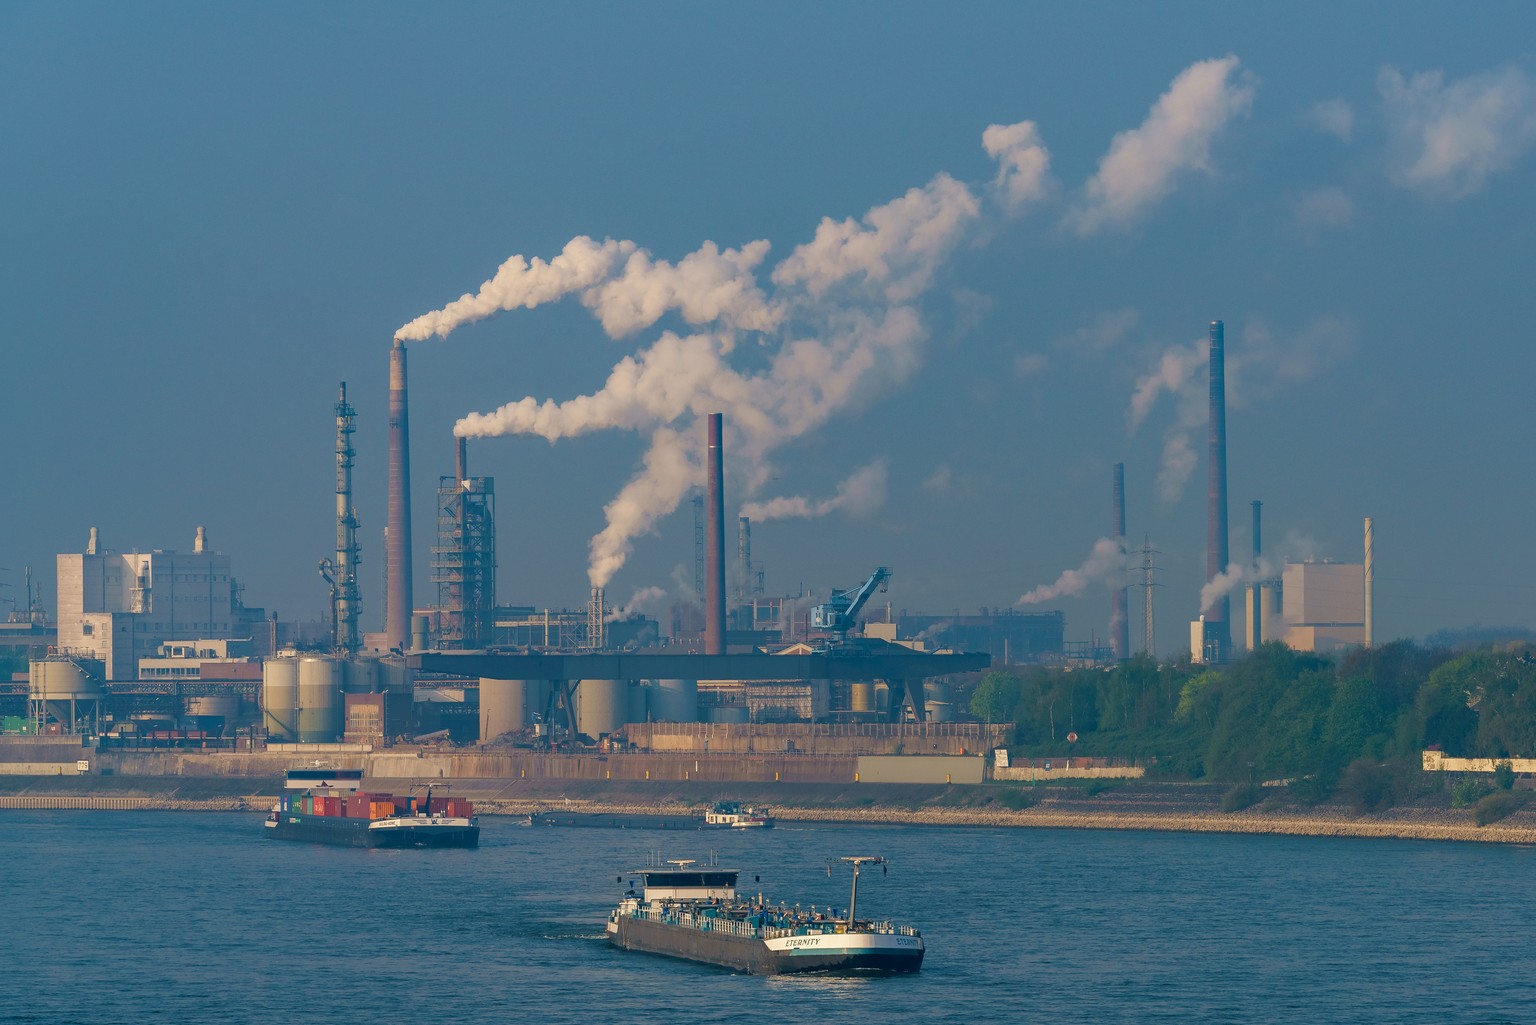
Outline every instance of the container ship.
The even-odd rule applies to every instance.
[[[643,885],[637,894],[632,880],[629,891],[610,915],[606,929],[609,940],[619,947],[723,966],[751,974],[826,972],[913,973],[920,969],[925,951],[921,932],[911,927],[856,917],[858,880],[862,868],[886,863],[881,857],[862,856],[837,859],[853,869],[853,887],[846,914],[765,903],[761,896],[743,901],[735,893],[739,872],[679,859],[636,871]]]
[[[284,791],[265,822],[266,835],[272,838],[371,848],[439,847],[444,848],[476,848],[480,829],[469,800],[433,796],[436,784],[420,788],[423,793],[400,796],[362,791],[362,770],[298,769],[285,773]]]

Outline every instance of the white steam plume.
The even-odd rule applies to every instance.
[[[1278,576],[1276,565],[1262,556],[1257,566],[1241,564],[1235,561],[1228,564],[1227,569],[1203,585],[1200,597],[1200,609],[1204,610],[1241,587],[1258,580],[1266,580]]]
[[[621,605],[609,609],[605,621],[612,622],[627,620],[640,615],[647,609],[666,599],[667,593],[662,587],[648,586],[636,590],[629,600]]]
[[[1019,598],[1018,604],[1035,604],[1064,596],[1077,598],[1094,583],[1104,581],[1117,587],[1123,579],[1126,571],[1126,556],[1118,539],[1102,538],[1097,541],[1085,562],[1077,568],[1064,571],[1054,583],[1037,587]]]
[[[1396,69],[1386,68],[1379,74],[1378,85],[1396,146],[1396,159],[1389,178],[1398,185],[1457,200],[1480,190],[1489,175],[1508,170],[1536,139],[1536,83],[1518,67],[1509,67],[1446,83],[1442,71],[1421,73],[1406,79]]]
[[[816,518],[838,510],[855,519],[870,516],[884,504],[887,488],[887,462],[882,459],[861,468],[840,483],[834,497],[816,500],[798,496],[777,497],[763,502],[748,503],[742,507],[741,515],[757,521],[793,518]]]
[[[1239,59],[1232,56],[1195,63],[1178,75],[1138,128],[1117,134],[1094,177],[1085,185],[1083,202],[1067,221],[1080,235],[1089,235],[1103,228],[1130,223],[1152,204],[1170,194],[1180,173],[1190,170],[1208,170],[1211,141],[1234,117],[1249,110],[1254,91],[1249,77],[1238,73]]]
[[[589,578],[594,586],[605,586],[630,555],[633,540],[674,509],[703,478],[702,439],[696,422],[709,412],[725,412],[726,444],[734,469],[744,469],[748,495],[769,476],[768,456],[774,449],[906,379],[919,364],[928,331],[914,305],[953,250],[975,236],[984,203],[972,189],[943,173],[857,219],[823,219],[811,240],[797,247],[772,270],[770,295],[759,286],[756,271],[769,250],[766,241],[723,251],[710,242],[675,265],[653,258],[633,243],[576,239],[550,262],[513,257],[481,291],[405,325],[398,334],[406,340],[449,334],[456,326],[499,310],[533,306],[575,294],[614,338],[647,328],[672,311],[700,330],[684,336],[669,330],[617,362],[600,390],[563,401],[524,397],[490,412],[468,414],[454,426],[457,436],[532,434],[553,440],[612,427],[647,433],[651,440],[641,468],[605,508],[607,526],[592,539]],[[1011,208],[1031,192],[1031,167],[1043,170],[1046,155],[1035,133],[1014,127],[992,137]],[[884,463],[867,467],[844,482],[829,508],[856,513],[884,500]],[[765,368],[739,369],[730,362],[738,331],[757,332],[770,354]]]

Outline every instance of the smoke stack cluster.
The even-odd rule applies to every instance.
[[[408,416],[406,362],[406,351],[402,341],[396,337],[390,357],[388,420],[388,457],[386,631],[387,647],[404,651],[411,647],[412,588]]]
[[[722,413],[708,414],[706,556],[705,654],[722,655],[726,653],[724,522],[722,429]]]
[[[1210,323],[1209,374],[1208,523],[1207,584],[1228,570],[1227,453],[1224,376],[1224,324],[1218,320]],[[1214,648],[1215,661],[1225,661],[1231,649],[1230,614],[1230,596],[1224,591],[1202,612],[1206,625],[1206,644]]]
[[[1128,587],[1122,586],[1112,590],[1111,641],[1113,657],[1118,661],[1129,658],[1128,601]],[[1113,534],[1120,551],[1122,567],[1126,556],[1126,541],[1124,478],[1124,463],[1118,463],[1114,465],[1113,482]]]

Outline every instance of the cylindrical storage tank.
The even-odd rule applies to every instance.
[[[402,659],[381,659],[378,663],[378,678],[382,692],[414,694],[414,672]]]
[[[238,717],[240,706],[240,698],[236,693],[188,697],[185,702],[185,715],[196,723],[196,728],[215,736],[223,735],[227,730],[232,734],[232,728]]]
[[[952,704],[947,701],[925,701],[926,720],[930,722],[949,722],[953,720]]]
[[[262,707],[264,728],[269,739],[288,742],[296,741],[298,734],[296,712],[298,706],[299,662],[294,658],[271,658],[263,663]]]
[[[299,676],[297,720],[297,738],[300,743],[334,743],[341,733],[342,719],[341,685],[342,673],[341,663],[330,657],[315,656],[301,658],[299,666]]]
[[[699,722],[697,681],[690,679],[663,679],[657,681],[653,694],[651,713],[654,721],[685,722]]]
[[[712,707],[709,711],[708,722],[716,724],[743,724],[748,723],[750,718],[748,708],[743,705],[720,705]]]
[[[628,689],[628,712],[625,721],[631,723],[641,723],[651,721],[652,717],[652,700],[655,694],[654,688],[642,685],[639,681],[630,681]]]
[[[542,715],[549,691],[549,681],[480,678],[480,742],[488,742],[504,734],[521,730],[533,723],[535,715]]]
[[[31,662],[29,668],[29,697],[35,701],[97,700],[105,696],[102,687],[83,667],[68,659],[45,659]]]
[[[421,615],[411,616],[411,649],[417,651],[427,650],[429,630],[429,617]]]
[[[593,680],[588,679],[580,681],[576,689],[577,730],[595,740],[620,728],[628,714],[628,680]]]
[[[375,659],[351,659],[342,663],[342,692],[346,694],[369,694],[378,692],[379,664]]]
[[[883,715],[888,714],[890,706],[890,689],[888,685],[882,682],[876,682],[874,694],[875,698],[875,711]]]
[[[875,685],[871,682],[853,682],[850,687],[850,701],[851,711],[871,713],[875,711]]]

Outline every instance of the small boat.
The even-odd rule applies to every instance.
[[[285,774],[284,792],[263,823],[267,837],[346,846],[394,848],[413,847],[476,848],[480,829],[470,801],[446,797],[434,799],[433,792],[447,787],[434,783],[411,788],[422,793],[400,797],[389,794],[362,792],[362,770],[308,768],[291,770]]]
[[[771,828],[774,823],[767,809],[744,805],[735,801],[719,801],[705,812],[704,825],[708,828]]]
[[[852,866],[853,884],[847,913],[840,916],[834,909],[802,911],[799,906],[767,903],[761,898],[742,900],[735,893],[739,870],[697,865],[693,860],[672,860],[632,872],[642,880],[638,893],[633,881],[618,906],[610,914],[606,929],[609,942],[622,948],[718,965],[753,974],[820,972],[914,973],[920,969],[925,951],[922,935],[916,928],[856,917],[860,869],[887,863],[879,856],[853,856],[827,863]]]

